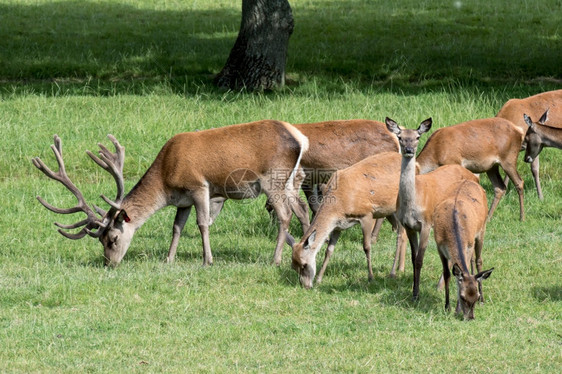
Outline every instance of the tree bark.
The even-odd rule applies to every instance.
[[[283,86],[285,82],[285,68],[289,38],[293,30],[294,24],[291,8],[287,0],[242,0],[242,19],[239,34],[223,69],[215,78],[214,82],[218,87],[236,90],[244,89],[253,90],[268,90]]]

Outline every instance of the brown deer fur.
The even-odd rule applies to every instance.
[[[548,109],[540,118],[537,122],[533,122],[533,120],[525,114],[525,120],[528,127],[525,138],[526,146],[525,154],[524,158],[525,162],[531,163],[535,161],[544,147],[552,147],[562,149],[562,128],[552,127],[550,125],[550,112]]]
[[[373,278],[370,255],[372,234],[376,219],[387,217],[396,225],[393,215],[396,209],[401,158],[400,154],[395,152],[386,152],[369,157],[345,169],[337,171],[332,177],[324,189],[325,195],[322,203],[309,228],[305,233],[300,242],[293,246],[292,263],[293,268],[298,272],[301,285],[307,288],[312,287],[316,269],[316,255],[329,236],[329,242],[324,261],[316,282],[321,282],[325,269],[342,230],[349,228],[358,223],[362,225],[363,237],[363,247],[367,260],[369,281]],[[406,240],[397,240],[397,247],[400,247]]]
[[[453,272],[457,280],[458,295],[456,313],[462,312],[465,320],[474,319],[474,306],[477,300],[483,301],[481,281],[489,277],[493,269],[482,271],[482,260],[481,255],[486,227],[487,215],[487,203],[486,194],[482,187],[476,182],[467,180],[458,184],[454,194],[437,205],[434,212],[434,236],[443,267],[443,275],[445,286],[445,308],[449,311],[449,282],[451,274],[449,268],[452,264]],[[473,276],[469,271],[468,264],[474,256],[478,273]]]
[[[320,205],[319,185],[326,184],[332,173],[350,166],[372,155],[385,152],[399,152],[399,146],[395,137],[390,134],[383,122],[361,119],[352,120],[337,120],[312,123],[292,124],[309,139],[309,149],[303,156],[301,163],[306,175],[302,187],[314,215],[317,211]]]
[[[537,121],[546,110],[549,110],[549,126],[554,127],[562,128],[562,89],[542,93],[521,99],[510,99],[505,103],[496,116],[507,119],[520,128],[523,132],[527,132],[527,126],[523,117],[524,114],[530,116],[533,121]],[[540,182],[539,173],[539,158],[537,157],[531,162],[531,169],[539,198],[543,200],[543,195]],[[526,142],[523,142],[522,148],[526,148]]]
[[[433,215],[435,207],[442,201],[449,197],[458,183],[468,179],[478,183],[478,178],[465,168],[459,165],[446,165],[426,174],[416,175],[416,152],[420,136],[431,128],[432,120],[430,118],[422,122],[417,130],[404,129],[388,117],[385,121],[389,130],[395,134],[400,142],[402,157],[396,217],[405,229],[410,243],[412,264],[414,272],[413,289],[413,299],[419,299],[419,282],[425,251],[429,242],[429,236],[433,223]]]
[[[225,199],[231,198],[236,199],[252,198],[264,192],[272,202],[280,223],[274,257],[275,263],[280,263],[283,245],[288,234],[287,230],[293,208],[306,231],[309,225],[307,207],[298,197],[299,182],[304,175],[298,161],[309,146],[307,138],[290,124],[278,121],[265,120],[249,123],[229,126],[197,132],[183,133],[172,137],[163,147],[150,167],[132,190],[99,221],[100,240],[103,244],[106,264],[118,264],[126,253],[135,232],[153,213],[166,206],[173,205],[178,208],[173,228],[173,236],[167,260],[173,259],[180,234],[193,205],[196,209],[197,220],[203,243],[203,265],[209,265],[213,262],[209,240],[209,227],[219,212]],[[34,159],[34,164],[48,175],[38,160]],[[62,156],[58,165],[63,169]]]
[[[487,173],[494,187],[494,198],[490,207],[488,215],[491,218],[501,197],[505,194],[506,187],[500,175],[499,169],[500,165],[512,181],[519,195],[520,211],[520,220],[524,221],[523,190],[523,181],[517,170],[517,158],[525,133],[509,121],[502,118],[493,118],[473,120],[455,125],[438,129],[431,135],[417,158],[421,175],[444,165],[451,164],[460,164],[474,173]]]

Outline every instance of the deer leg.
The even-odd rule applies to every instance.
[[[212,225],[222,210],[224,206],[226,199],[222,198],[214,198],[210,200],[210,218],[209,225]]]
[[[308,182],[304,182],[301,187],[306,197],[309,207],[312,212],[312,217],[315,216],[320,206],[320,197],[318,192],[317,185],[313,184],[309,184]]]
[[[375,238],[378,236],[378,232],[382,223],[383,219],[375,219],[369,214],[361,220],[361,225],[363,236],[363,249],[366,256],[368,271],[368,282],[372,281],[374,277],[372,268],[371,255],[372,240],[372,236],[376,229],[377,231]],[[377,229],[378,225],[378,230]]]
[[[290,208],[300,221],[302,227],[303,233],[307,231],[310,224],[310,220],[308,210],[308,204],[301,199],[299,195],[299,191],[304,180],[306,176],[301,167],[297,172],[295,178],[294,186],[289,186],[286,191]]]
[[[176,253],[179,240],[181,233],[190,214],[191,206],[188,207],[178,208],[176,214],[174,221],[173,228],[173,232],[172,239],[167,258],[167,263],[173,263]]]
[[[407,242],[407,237],[406,232],[403,226],[397,220],[394,215],[391,215],[386,217],[391,224],[393,228],[397,234],[395,255],[393,265],[389,277],[394,278],[396,275],[397,264],[398,266],[398,271],[403,272],[405,267],[405,257]]]
[[[402,227],[401,231],[397,235],[397,251],[398,251],[400,255],[399,262],[398,271],[403,272],[405,271],[405,260],[407,244],[408,242],[406,233],[404,229]]]
[[[533,161],[532,161],[530,166],[533,177],[536,187],[538,196],[540,200],[543,200],[544,198],[542,191],[539,175],[539,155],[537,155]]]
[[[502,165],[502,167],[511,180],[514,184],[516,189],[519,196],[520,212],[520,221],[524,221],[524,203],[523,186],[524,182],[517,171],[516,165],[517,159],[516,157],[515,160],[508,163]]]
[[[390,273],[389,277],[393,278],[396,277],[396,271],[398,265],[398,272],[404,272],[405,266],[405,258],[407,243],[408,242],[407,237],[406,231],[403,226],[396,221],[397,226],[396,229],[397,234],[396,243],[396,247],[393,265]]]
[[[416,259],[418,252],[419,241],[418,238],[418,232],[410,229],[406,229],[406,231],[410,245],[411,253],[411,257],[413,269],[413,283],[414,281],[413,290],[413,295],[414,300],[417,300],[418,290],[417,292],[416,275]]]
[[[310,225],[308,210],[308,205],[302,200],[298,194],[298,191],[293,191],[289,196],[289,203],[292,211],[296,215],[300,222],[302,227],[303,233],[307,231]]]
[[[212,252],[211,252],[209,236],[210,212],[210,201],[208,188],[203,188],[203,189],[196,191],[193,196],[197,218],[197,222],[202,239],[203,249],[203,266],[212,265],[213,261]]]
[[[457,299],[456,307],[455,310],[455,314],[462,314],[462,311],[460,303],[460,292],[458,292]],[[460,285],[458,281],[457,282],[457,289],[460,289]]]
[[[419,287],[421,272],[423,266],[423,262],[425,253],[429,240],[429,236],[431,228],[429,225],[423,225],[420,234],[418,251],[417,252],[414,265],[414,275],[413,298],[414,300],[418,300],[419,296]]]
[[[276,242],[276,245],[274,253],[273,263],[280,266],[282,258],[283,246],[285,242],[288,237],[288,229],[290,221],[291,215],[291,210],[289,205],[287,201],[287,197],[277,199],[273,199],[269,194],[268,196],[269,200],[276,214],[279,221],[279,230]]]
[[[326,250],[325,257],[321,268],[316,278],[317,283],[321,283],[324,273],[327,267],[328,262],[334,251],[335,246],[340,236],[341,232],[342,231],[336,230],[335,230],[330,234],[328,246]]]
[[[491,169],[486,172],[491,182],[494,187],[494,198],[491,204],[488,214],[488,221],[492,218],[494,212],[500,200],[505,193],[506,187],[502,179],[500,174],[498,165],[494,165]]]
[[[371,244],[374,245],[375,245],[378,239],[379,234],[383,223],[384,222],[384,218],[380,218],[375,220],[375,224],[370,235]]]
[[[449,262],[447,258],[441,254],[441,251],[439,251],[440,258],[442,263],[443,271],[442,277],[444,282],[445,294],[445,309],[446,311],[450,311],[450,304],[449,283],[451,274],[449,268]]]
[[[481,256],[482,248],[483,248],[484,232],[483,232],[475,238],[475,244],[474,257],[476,265],[477,271],[478,274],[482,271],[483,263]],[[484,300],[482,288],[482,284],[481,279],[478,283],[480,297],[479,299],[481,304],[483,304]]]

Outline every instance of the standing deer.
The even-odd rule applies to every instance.
[[[478,182],[478,178],[465,168],[459,165],[446,165],[426,174],[416,176],[416,153],[420,137],[424,133],[430,130],[432,123],[431,117],[421,123],[417,130],[403,129],[394,121],[387,117],[385,121],[388,129],[397,136],[400,144],[402,156],[396,217],[405,229],[410,243],[412,264],[414,272],[413,289],[413,297],[416,301],[419,296],[419,282],[425,251],[429,242],[429,235],[434,223],[433,218],[434,209],[442,201],[449,197],[459,183],[466,179]]]
[[[60,138],[55,135],[55,144],[51,147],[59,164],[59,172],[53,172],[37,157],[33,159],[33,164],[49,177],[60,182],[70,190],[78,200],[78,205],[68,209],[56,208],[38,197],[39,201],[51,211],[62,214],[82,212],[88,215],[86,219],[71,225],[56,224],[61,234],[70,239],[79,239],[87,235],[98,238],[103,243],[106,265],[117,265],[126,253],[135,232],[154,213],[165,206],[172,205],[177,207],[168,259],[173,259],[181,232],[190,213],[191,207],[195,206],[197,221],[203,244],[203,265],[211,265],[213,261],[209,240],[209,227],[220,211],[225,200],[253,198],[264,192],[271,201],[280,223],[274,257],[274,263],[280,264],[284,242],[289,235],[287,231],[293,208],[306,231],[309,225],[307,206],[298,197],[299,180],[304,176],[299,163],[308,146],[308,139],[288,123],[270,120],[255,122],[175,135],[163,147],[152,164],[141,179],[128,194],[124,197],[123,175],[124,149],[113,136],[109,136],[117,151],[113,153],[100,144],[100,158],[88,151],[88,155],[115,178],[118,192],[115,201],[102,197],[112,208],[107,212],[98,207],[90,208],[79,190],[66,175]],[[70,233],[62,230],[79,228],[83,227],[78,233]]]
[[[451,164],[458,164],[463,166],[474,173],[481,173],[486,172],[494,187],[494,197],[487,217],[491,218],[500,200],[505,193],[506,186],[500,175],[499,169],[500,165],[512,181],[519,195],[520,211],[520,220],[524,221],[523,188],[523,181],[517,170],[517,157],[525,135],[523,131],[509,121],[502,118],[493,118],[473,120],[455,125],[438,129],[429,138],[417,158],[421,175],[444,165]]]
[[[316,281],[320,283],[341,232],[359,223],[363,233],[363,247],[367,260],[369,281],[373,279],[373,274],[370,255],[373,229],[376,220],[382,223],[382,218],[387,217],[400,233],[393,215],[396,209],[401,157],[399,153],[393,152],[386,152],[369,157],[345,169],[337,171],[331,178],[324,190],[324,199],[308,230],[304,234],[300,242],[293,246],[292,267],[298,272],[301,285],[306,288],[312,288],[316,270],[316,256],[325,241],[329,238],[328,246],[323,264]],[[397,240],[397,247],[400,247],[406,240]]]
[[[550,108],[550,116],[549,126],[553,127],[562,128],[562,89],[542,93],[522,99],[509,99],[500,110],[496,116],[507,119],[520,128],[523,132],[527,132],[527,126],[523,117],[524,113],[535,119],[540,117],[546,110]],[[531,164],[531,169],[539,198],[542,200],[543,196],[539,176],[539,158],[535,157]],[[523,142],[521,150],[525,150],[526,142]]]
[[[537,160],[540,153],[544,147],[552,147],[562,149],[562,128],[552,127],[550,125],[550,116],[548,109],[537,122],[533,122],[531,118],[524,113],[524,119],[528,127],[525,138],[526,146],[524,161],[532,164],[536,159]],[[549,121],[548,125],[545,123]]]
[[[458,184],[454,194],[437,205],[434,212],[434,235],[443,268],[443,275],[445,286],[445,309],[450,310],[449,295],[449,281],[451,275],[448,264],[452,264],[453,275],[456,277],[458,293],[456,313],[462,313],[465,320],[474,319],[474,307],[477,300],[484,301],[481,282],[489,277],[494,268],[482,272],[482,262],[481,255],[486,227],[487,215],[487,204],[486,193],[478,183],[467,180]],[[474,256],[478,273],[474,276],[469,272],[468,264]]]

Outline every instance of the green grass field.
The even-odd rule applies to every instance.
[[[101,244],[89,238],[73,242],[58,235],[52,221],[73,222],[73,217],[60,217],[44,209],[34,198],[39,194],[54,205],[69,206],[75,201],[63,187],[43,176],[29,161],[37,155],[53,168],[57,166],[49,146],[55,133],[62,137],[67,170],[90,202],[103,205],[100,194],[114,194],[114,180],[83,153],[113,133],[126,148],[125,178],[127,190],[142,176],[165,141],[175,133],[271,118],[297,123],[334,119],[391,117],[410,129],[431,115],[435,129],[470,119],[492,117],[506,100],[562,87],[562,1],[363,1],[291,0],[295,21],[287,68],[290,84],[281,91],[264,94],[222,92],[213,88],[211,80],[224,64],[236,37],[240,21],[240,0],[76,1],[0,0],[0,193],[2,197],[0,225],[0,372],[460,372],[559,372],[562,365],[562,154],[550,148],[540,154],[544,201],[538,199],[527,163],[518,166],[525,183],[526,222],[518,222],[518,195],[510,188],[488,226],[483,256],[485,268],[496,267],[484,286],[486,305],[476,307],[476,321],[466,322],[443,310],[444,294],[434,289],[442,268],[433,241],[426,254],[418,303],[411,302],[411,265],[396,279],[387,278],[394,254],[394,235],[386,223],[373,253],[375,279],[369,284],[358,226],[344,232],[321,285],[309,291],[302,289],[290,264],[290,248],[286,246],[281,267],[271,266],[276,230],[263,207],[264,197],[243,203],[230,201],[210,230],[215,266],[203,269],[200,237],[193,215],[185,226],[174,265],[164,264],[175,210],[169,207],[157,213],[138,231],[122,264],[114,269],[104,268]],[[492,187],[485,176],[482,181],[491,201]],[[295,219],[290,232],[302,235]]]

